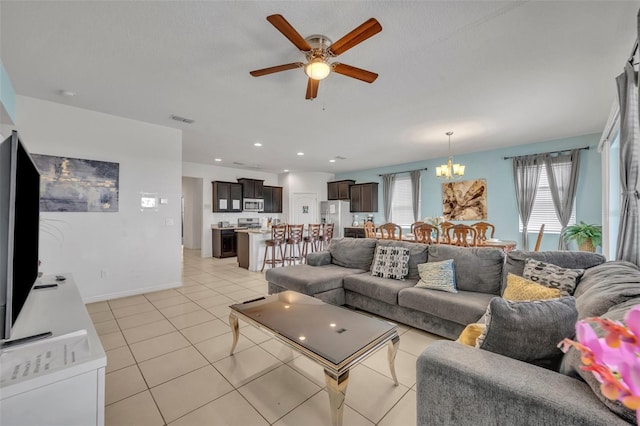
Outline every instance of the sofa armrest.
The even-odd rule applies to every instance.
[[[327,251],[321,251],[317,252],[309,253],[308,252],[306,260],[308,265],[313,266],[320,266],[327,265],[331,264],[331,254]]]
[[[587,384],[565,375],[490,352],[449,341],[437,341],[425,349],[417,359],[417,425],[454,424],[458,425],[501,424],[536,425],[629,425],[625,421],[613,413],[596,397]]]

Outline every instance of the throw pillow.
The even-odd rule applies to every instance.
[[[575,307],[575,299],[570,296],[561,298],[537,301],[513,302],[496,297],[491,300],[486,315],[486,329],[477,340],[476,347],[556,371],[563,354],[557,346],[562,339],[574,337],[577,318],[577,311]]]
[[[410,250],[402,247],[386,246],[382,246],[378,245],[376,249],[373,264],[371,270],[372,275],[377,277],[388,278],[399,280],[404,280],[408,273],[408,263],[410,255]]]
[[[561,291],[558,289],[550,288],[536,283],[511,273],[508,273],[507,281],[507,285],[502,298],[513,301],[525,301],[561,298]]]
[[[421,279],[415,286],[416,287],[444,291],[453,293],[457,293],[455,277],[454,264],[453,259],[442,261],[419,264],[418,267],[419,274]]]
[[[584,273],[584,269],[570,269],[528,258],[526,261],[524,270],[523,277],[532,281],[550,288],[555,288],[560,290],[563,296],[567,296],[572,295],[579,280]]]
[[[482,333],[486,327],[486,324],[475,323],[467,325],[460,335],[456,342],[466,345],[471,346],[476,346],[477,339]]]

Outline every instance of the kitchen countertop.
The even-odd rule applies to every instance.
[[[220,227],[217,225],[211,225],[211,229],[230,230],[228,229],[237,230],[244,230],[249,229],[246,227],[231,226],[225,227]]]
[[[237,228],[236,230],[239,232],[247,233],[252,234],[270,234],[271,230],[266,229],[246,228]]]

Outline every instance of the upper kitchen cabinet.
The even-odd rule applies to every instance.
[[[275,186],[263,186],[264,202],[264,208],[263,213],[282,213],[282,208],[283,188]]]
[[[217,181],[212,181],[213,189],[213,212],[242,212],[242,195],[243,187],[240,183]]]
[[[327,186],[328,200],[350,200],[350,191],[349,189],[351,185],[355,184],[355,180],[341,180],[335,181],[327,182]]]
[[[250,179],[244,178],[237,179],[238,183],[242,184],[243,191],[243,197],[246,198],[260,199],[264,198],[264,191],[263,180]]]
[[[373,212],[378,212],[378,183],[374,182],[367,183],[355,184],[350,186],[350,212],[356,213]]]

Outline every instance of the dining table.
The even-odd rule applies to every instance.
[[[515,249],[517,245],[517,242],[512,240],[505,240],[493,238],[489,238],[491,239],[481,240],[476,243],[475,247],[487,247],[498,248],[502,249],[506,253],[507,253]],[[415,235],[411,233],[407,233],[402,235],[402,241],[415,242]],[[443,239],[440,239],[436,244],[451,245],[450,243]],[[376,233],[376,238],[380,239],[382,234]]]

